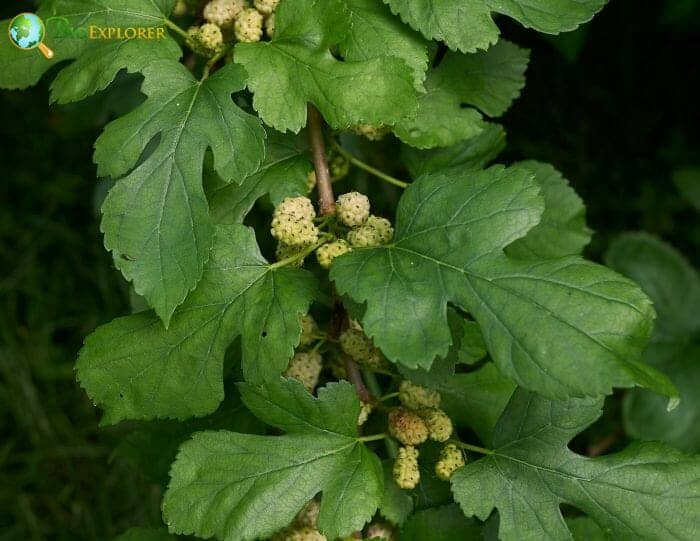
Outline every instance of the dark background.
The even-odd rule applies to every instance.
[[[128,311],[128,291],[101,245],[96,207],[100,192],[91,158],[92,145],[106,120],[133,107],[137,99],[132,82],[123,81],[115,91],[73,106],[48,108],[48,76],[35,88],[25,91],[0,91],[0,171],[0,354],[0,540],[68,539],[108,539],[131,526],[159,522],[159,490],[112,453],[129,426],[98,429],[99,413],[74,381],[73,362],[84,337],[96,326]],[[563,172],[587,204],[589,224],[597,233],[587,255],[599,260],[613,236],[621,231],[644,229],[666,239],[697,264],[700,235],[696,212],[675,187],[672,176],[681,168],[700,165],[697,52],[700,48],[700,0],[649,1],[613,0],[593,22],[577,32],[551,39],[499,19],[507,38],[532,49],[527,86],[511,111],[502,119],[510,138],[505,160],[532,158],[550,162]],[[27,2],[2,2],[0,19],[27,9]]]

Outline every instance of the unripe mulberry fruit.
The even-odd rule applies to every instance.
[[[285,376],[296,379],[302,383],[311,393],[318,383],[320,374],[322,369],[322,358],[320,354],[316,352],[297,352],[294,356],[284,373]]]
[[[241,42],[259,42],[262,36],[264,18],[262,14],[257,10],[253,8],[246,8],[237,16],[234,25],[234,33],[237,40]]]
[[[351,230],[347,236],[348,241],[353,247],[362,248],[367,248],[380,246],[382,243],[379,232],[375,228],[368,225],[362,225]]]
[[[314,170],[313,170],[308,173],[306,182],[307,192],[310,193],[315,187],[317,183],[316,175]]]
[[[348,252],[352,249],[350,246],[345,240],[339,239],[321,246],[316,251],[316,256],[320,266],[326,269],[330,268],[332,262],[335,258]]]
[[[274,210],[273,217],[281,217],[283,216],[298,219],[313,220],[316,216],[316,212],[310,199],[302,196],[296,197],[287,197],[280,202]]]
[[[369,199],[365,195],[358,192],[349,192],[338,197],[336,204],[336,211],[338,216],[342,223],[349,227],[356,227],[362,225],[368,219],[370,211],[370,204]]]
[[[426,441],[429,435],[429,431],[424,420],[415,412],[403,407],[397,407],[390,412],[388,416],[388,425],[390,434],[399,441],[405,445],[418,445]]]
[[[373,354],[375,348],[372,342],[362,331],[350,328],[342,332],[339,337],[340,346],[344,352],[355,360],[360,361],[367,359]]]
[[[350,168],[350,164],[349,160],[337,152],[331,151],[329,154],[329,171],[333,182],[340,180],[348,175]]]
[[[418,462],[419,451],[411,446],[399,448],[392,470],[394,480],[399,487],[403,489],[411,489],[415,488],[420,480],[420,474]]]
[[[366,529],[365,538],[370,540],[375,539],[380,539],[383,541],[394,541],[395,539],[394,530],[389,524],[380,522],[371,523]]]
[[[357,425],[360,426],[364,424],[367,420],[369,416],[373,409],[372,404],[367,402],[361,402],[361,408],[360,412],[358,416]]]
[[[277,261],[281,261],[290,258],[299,256],[304,249],[304,245],[300,246],[289,245],[283,242],[279,242],[276,249],[276,257]],[[301,267],[304,262],[304,258],[299,258],[292,266]]]
[[[428,428],[430,440],[431,439],[438,442],[444,442],[449,439],[453,431],[453,427],[452,422],[448,415],[443,411],[437,408],[423,408],[418,412],[425,422]]]
[[[285,541],[327,541],[327,537],[314,528],[310,527],[301,527],[303,528],[294,529],[286,533],[286,534],[282,539]]]
[[[220,48],[223,43],[223,35],[220,28],[216,24],[210,23],[206,23],[201,26],[197,37],[202,45],[209,50],[214,51]]]
[[[271,39],[274,37],[275,27],[275,12],[265,18],[264,25],[267,36]]]
[[[363,136],[368,139],[372,141],[377,141],[382,139],[389,131],[387,127],[383,126],[375,126],[367,124],[360,124],[353,127],[352,131],[357,134]]]
[[[318,519],[320,512],[320,502],[315,499],[311,499],[298,513],[295,519],[295,524],[298,526],[315,528],[317,527]]]
[[[233,24],[235,19],[243,10],[246,6],[245,0],[212,0],[204,7],[203,14],[204,19],[222,28],[230,28]]]
[[[455,444],[448,444],[443,447],[440,454],[440,458],[435,466],[436,475],[443,481],[448,481],[456,470],[465,465],[465,460],[462,452]]]
[[[409,408],[417,410],[423,408],[437,408],[440,404],[440,394],[436,391],[414,384],[408,380],[403,380],[399,387],[399,398],[403,405]]]
[[[172,12],[172,16],[176,17],[180,17],[186,15],[188,11],[188,6],[186,0],[177,0]]]
[[[315,215],[315,211],[311,202],[307,197],[294,197],[292,198],[285,198],[275,209],[273,216],[271,233],[276,239],[285,244],[291,246],[303,246],[313,244],[318,241],[318,229],[313,222]]]
[[[319,331],[318,325],[310,314],[301,315],[299,319],[301,330],[301,334],[299,346],[304,347],[310,345],[315,339],[316,335],[318,335]]]
[[[261,13],[265,15],[269,15],[276,9],[278,5],[280,0],[254,0],[254,5],[257,10]]]
[[[381,244],[388,244],[393,238],[394,230],[389,220],[385,218],[379,217],[374,215],[370,215],[365,225],[373,228],[377,231],[379,238]]]

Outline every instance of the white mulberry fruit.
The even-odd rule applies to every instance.
[[[282,243],[292,246],[304,246],[312,244],[318,241],[319,232],[313,221],[315,213],[312,203],[307,197],[295,197],[293,198],[285,198],[275,209],[273,216],[271,232],[273,236]]]
[[[202,46],[211,51],[215,51],[221,47],[223,43],[223,35],[219,26],[212,23],[204,23],[199,29],[198,35],[197,37]]]
[[[364,424],[367,420],[373,409],[372,404],[368,402],[361,402],[361,408],[360,412],[358,416],[357,425],[360,426]]]
[[[374,539],[379,539],[383,541],[395,541],[395,537],[393,528],[389,524],[380,522],[374,522],[369,525],[366,530],[365,537],[367,539],[373,540]]]
[[[274,37],[275,29],[275,12],[265,18],[264,25],[267,36],[271,39]]]
[[[352,247],[344,240],[340,239],[320,246],[316,251],[316,256],[320,266],[326,269],[330,268],[333,259],[350,251]]]
[[[352,127],[352,131],[357,134],[363,136],[371,141],[377,141],[382,139],[389,131],[387,127],[381,125],[377,126],[366,124],[360,124]]]
[[[314,498],[307,503],[299,512],[295,519],[295,524],[299,526],[315,528],[317,527],[318,519],[320,512],[320,502]]]
[[[399,487],[403,489],[412,489],[416,487],[420,479],[420,474],[418,462],[418,458],[419,454],[418,450],[411,446],[408,446],[399,448],[392,470],[394,480]]]
[[[365,195],[358,192],[351,192],[340,195],[336,202],[336,211],[338,216],[342,223],[349,227],[356,227],[365,223],[369,216],[370,212],[370,204],[369,199]]]
[[[362,225],[351,230],[347,236],[348,241],[353,247],[362,248],[367,248],[380,246],[382,243],[380,234],[375,228],[368,225]]]
[[[204,6],[203,15],[204,19],[222,28],[231,28],[236,18],[247,6],[246,0],[212,0]]]
[[[316,336],[319,332],[319,328],[313,317],[309,314],[306,314],[299,317],[301,329],[301,334],[299,346],[304,347],[310,345],[315,340]]]
[[[417,410],[423,408],[437,408],[440,404],[440,394],[436,391],[428,389],[419,385],[414,384],[408,380],[403,380],[399,387],[399,398],[403,405],[409,408]]]
[[[374,228],[378,233],[381,244],[388,244],[393,238],[394,230],[389,220],[385,218],[380,217],[370,214],[365,225]]]
[[[284,373],[285,376],[299,380],[311,393],[318,383],[320,374],[322,369],[322,358],[320,354],[316,352],[297,352],[294,356]]]
[[[280,0],[254,0],[254,5],[257,10],[261,13],[265,15],[269,15],[274,12],[278,5]]]
[[[390,434],[404,445],[418,445],[426,441],[429,435],[429,430],[424,420],[416,413],[404,407],[397,407],[390,412],[388,416],[388,425]]]
[[[453,425],[451,420],[447,414],[444,411],[437,408],[424,408],[418,411],[419,414],[423,419],[428,427],[430,439],[439,442],[444,442],[448,440],[452,434],[453,430]]]
[[[276,257],[277,261],[281,261],[292,257],[296,257],[300,255],[304,250],[304,246],[299,246],[289,245],[283,242],[279,242],[276,249]],[[301,267],[304,262],[304,258],[299,258],[292,266]]]
[[[327,537],[314,528],[310,527],[302,527],[300,528],[289,531],[282,537],[283,541],[327,541]]]
[[[444,481],[448,481],[456,470],[465,465],[465,461],[462,451],[454,444],[448,444],[443,447],[440,454],[440,458],[435,465],[435,471],[437,476]]]
[[[241,42],[259,42],[262,36],[264,19],[262,14],[257,10],[253,8],[246,8],[237,16],[234,25],[234,33],[237,40]]]

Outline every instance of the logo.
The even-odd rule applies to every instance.
[[[32,13],[21,13],[13,18],[10,22],[8,28],[8,35],[11,42],[19,49],[26,50],[39,49],[46,59],[52,59],[54,55],[53,51],[43,43],[46,36],[46,29],[43,21],[36,15]]]

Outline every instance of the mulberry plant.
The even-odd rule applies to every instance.
[[[572,30],[594,17],[606,0],[281,0],[141,1],[45,0],[37,13],[44,19],[60,16],[76,26],[167,28],[164,39],[99,41],[46,35],[54,60],[15,48],[5,39],[0,46],[0,84],[16,90],[35,84],[56,63],[49,101],[64,105],[105,91],[134,106],[108,123],[94,145],[97,174],[112,185],[100,205],[104,246],[131,289],[134,311],[99,327],[87,337],[77,359],[76,378],[109,425],[125,422],[143,440],[158,444],[142,450],[145,464],[155,452],[171,464],[162,494],[162,524],[125,532],[123,539],[176,539],[178,534],[226,540],[432,539],[427,532],[439,529],[443,539],[581,539],[583,528],[598,539],[696,539],[700,515],[698,445],[681,448],[672,431],[656,430],[647,438],[643,396],[655,402],[654,427],[673,422],[674,410],[697,414],[658,363],[649,364],[645,348],[656,332],[654,303],[634,280],[580,255],[591,238],[582,201],[554,166],[534,161],[499,163],[506,132],[497,122],[523,89],[530,51],[502,38],[493,16],[502,15],[534,31],[555,34]],[[606,396],[637,387],[626,399],[624,413],[639,440],[603,456],[584,456],[573,441],[603,414]],[[610,259],[612,267],[643,282],[620,253],[621,243]],[[149,439],[165,421],[176,427],[174,439]],[[698,292],[696,275],[686,291]]]

